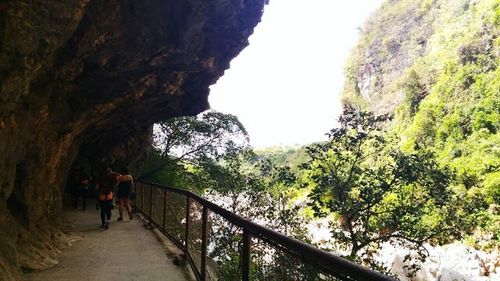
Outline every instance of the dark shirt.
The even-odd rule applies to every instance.
[[[80,189],[88,189],[88,188],[90,184],[91,179],[88,175],[84,174],[83,173],[80,177],[79,182]]]
[[[110,173],[112,174],[107,174],[102,177],[101,176],[99,187],[99,191],[98,189],[99,194],[103,194],[106,195],[110,193],[112,191],[116,184],[117,176],[115,173]]]
[[[120,182],[118,186],[118,190],[117,194],[118,198],[129,198],[131,193],[132,183],[132,181],[122,181],[124,182]]]

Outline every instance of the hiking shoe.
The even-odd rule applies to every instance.
[[[116,220],[119,221],[123,221],[123,219],[124,218],[120,217]]]

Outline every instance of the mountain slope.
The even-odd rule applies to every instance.
[[[500,63],[500,1],[496,0],[421,0],[417,1],[397,0],[385,2],[379,10],[368,20],[358,45],[353,51],[346,68],[346,80],[342,103],[378,113],[395,113],[393,128],[400,138],[402,149],[430,148],[436,152],[442,164],[447,164],[456,169],[459,177],[458,187],[470,196],[478,197],[486,203],[500,203],[500,71],[498,67]]]

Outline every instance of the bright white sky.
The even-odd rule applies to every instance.
[[[262,20],[249,40],[250,44],[231,62],[231,66],[212,88],[209,98],[212,109],[236,115],[249,132],[252,146],[257,147],[288,145],[302,145],[325,139],[325,133],[335,126],[340,110],[340,95],[343,84],[343,68],[350,50],[355,46],[359,34],[359,30],[369,15],[381,4],[383,0],[271,0],[264,13]]]

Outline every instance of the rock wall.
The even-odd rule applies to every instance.
[[[247,40],[261,16],[265,0],[110,0],[106,1],[88,0],[42,1],[6,0],[0,2],[0,236],[0,280],[16,280],[21,278],[20,268],[36,268],[33,261],[46,251],[54,253],[59,245],[62,205],[62,193],[70,168],[76,159],[83,156],[105,164],[129,164],[141,158],[150,138],[152,123],[172,116],[196,114],[208,108],[208,86],[214,83],[229,66],[229,62],[248,44]]]
[[[366,109],[379,114],[392,113],[402,101],[404,97],[397,84],[404,72],[420,58],[426,54],[429,39],[435,32],[435,27],[439,19],[437,11],[441,1],[415,1],[401,0],[399,1],[384,1],[380,8],[370,17],[360,31],[360,38],[357,45],[353,50],[346,68],[346,80],[343,97],[345,103],[353,103],[358,106],[356,100],[348,97],[347,94],[354,94],[361,97],[359,101],[366,103]]]

